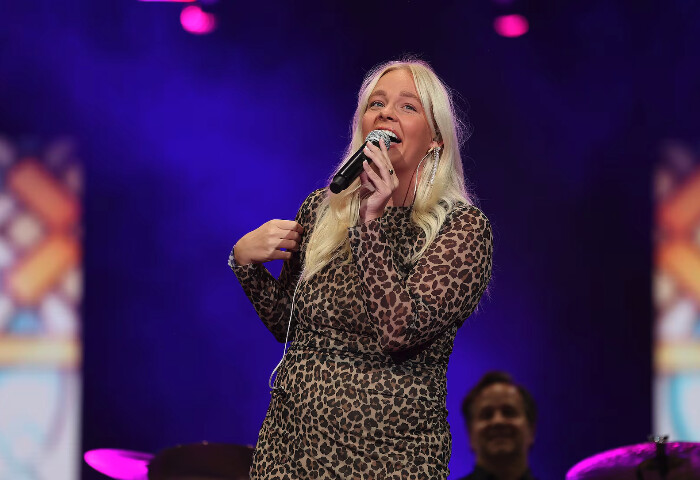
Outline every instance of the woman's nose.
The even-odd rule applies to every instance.
[[[389,106],[390,105],[386,105],[379,111],[380,117],[387,119],[394,119],[393,111],[393,107]]]

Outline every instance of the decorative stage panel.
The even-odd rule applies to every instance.
[[[656,225],[654,238],[655,248],[655,270],[653,282],[653,290],[655,307],[654,358],[655,377],[654,394],[654,427],[657,434],[669,434],[671,440],[700,441],[700,163],[697,150],[690,145],[674,141],[666,144],[662,150],[663,159],[655,177]]]
[[[14,480],[77,479],[80,456],[79,432],[81,375],[80,307],[82,295],[81,236],[81,172],[71,140],[63,139],[45,143],[34,139],[18,141],[0,137],[0,301],[0,479]]]

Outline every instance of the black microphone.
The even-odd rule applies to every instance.
[[[373,130],[367,136],[362,146],[340,169],[333,179],[330,185],[330,189],[332,193],[337,194],[346,189],[360,174],[363,169],[362,164],[366,159],[370,164],[372,160],[365,156],[363,151],[368,141],[378,146],[380,141],[383,141],[387,149],[390,148],[391,142],[398,143],[402,142],[393,132],[386,130]]]

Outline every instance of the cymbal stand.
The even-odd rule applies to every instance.
[[[668,435],[659,436],[657,435],[649,435],[648,441],[656,443],[656,451],[655,458],[640,463],[636,470],[636,475],[638,480],[644,480],[642,473],[643,469],[658,470],[659,474],[661,480],[666,480],[669,470],[668,458],[666,452],[666,443],[669,437]]]

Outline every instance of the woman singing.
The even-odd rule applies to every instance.
[[[446,372],[455,334],[475,308],[490,279],[492,243],[489,221],[470,201],[466,191],[459,148],[462,134],[448,89],[426,63],[412,60],[384,63],[371,71],[362,84],[352,125],[353,136],[344,160],[361,147],[369,131],[388,130],[397,141],[388,147],[368,142],[363,153],[373,162],[363,164],[363,172],[346,190],[334,195],[324,188],[308,195],[294,221],[272,220],[240,238],[228,261],[261,319],[278,340],[293,339],[276,378],[270,405],[260,431],[251,472],[251,479],[446,479],[452,442],[446,417]],[[262,264],[275,259],[285,259],[281,275],[275,280]]]

